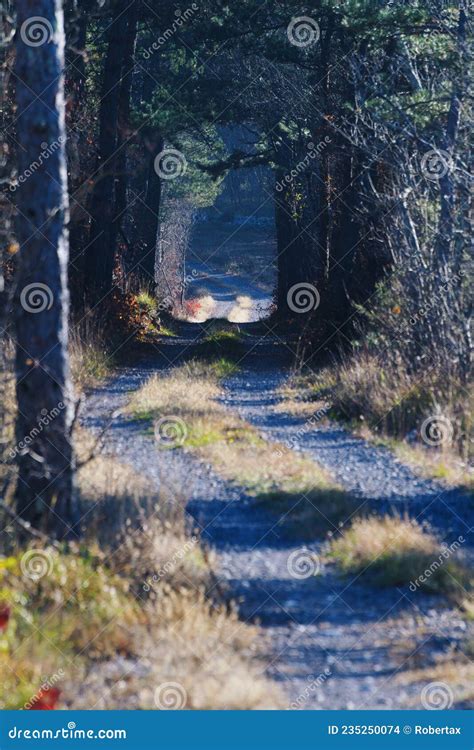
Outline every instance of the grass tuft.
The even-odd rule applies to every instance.
[[[69,342],[69,349],[73,382],[76,390],[82,391],[92,387],[109,375],[114,363],[114,359],[105,343],[109,338],[101,326],[94,320],[86,318],[79,325],[71,327]]]
[[[199,356],[204,359],[215,358],[222,358],[232,361],[239,360],[244,356],[246,349],[242,334],[238,327],[221,324],[213,324],[209,327],[209,331],[199,344],[198,349]]]
[[[330,543],[329,558],[336,562],[344,573],[354,575],[362,574],[377,586],[390,586],[411,584],[412,591],[421,588],[434,593],[454,594],[457,598],[467,596],[472,587],[472,574],[452,556],[460,545],[459,541],[449,553],[443,553],[444,549],[437,537],[414,520],[392,516],[357,518],[343,534]]]

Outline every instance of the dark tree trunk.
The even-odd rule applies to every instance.
[[[164,140],[160,134],[149,127],[144,134],[143,139],[147,161],[146,182],[140,219],[139,235],[140,237],[136,270],[140,285],[154,289],[156,278],[157,248],[157,239],[159,224],[161,201],[162,183],[155,166],[155,160],[158,154],[163,150]]]
[[[83,126],[86,73],[85,54],[87,31],[91,2],[82,0],[79,13],[70,30],[71,38],[67,39],[66,62],[66,94],[68,101],[66,124],[68,134],[67,151],[69,194],[73,196],[84,182],[85,178],[81,157],[86,149],[87,129]],[[87,244],[89,224],[87,211],[82,207],[82,201],[73,199],[70,208],[69,239],[70,252],[69,271],[69,286],[71,297],[71,307],[74,312],[82,309],[84,298],[84,286],[83,249]]]
[[[18,199],[19,217],[17,235],[20,246],[16,299],[16,331],[17,341],[16,370],[18,411],[16,429],[18,468],[17,513],[35,526],[62,537],[71,535],[71,528],[77,521],[77,511],[73,490],[74,462],[71,440],[72,396],[69,377],[67,345],[68,301],[67,279],[68,239],[66,228],[68,214],[63,83],[64,55],[63,17],[60,0],[17,0],[17,33],[16,94],[18,110],[18,164],[19,182]]]
[[[357,186],[354,182],[355,172],[353,158],[350,152],[344,144],[339,143],[339,155],[338,162],[334,166],[332,181],[336,195],[332,201],[331,210],[331,241],[328,273],[321,311],[333,327],[337,328],[350,317],[350,288],[352,284],[354,269],[354,257],[357,247],[359,228],[356,218],[355,205]]]
[[[87,301],[93,305],[104,301],[111,291],[115,256],[114,229],[115,209],[114,170],[118,136],[118,126],[120,95],[120,84],[127,38],[128,23],[125,0],[117,0],[114,15],[106,33],[107,50],[104,68],[99,118],[99,137],[98,160],[95,182],[90,204],[91,222],[91,234],[85,257],[85,280]]]
[[[287,175],[291,173],[292,165],[286,174],[280,170],[275,189],[275,219],[277,243],[278,272],[277,289],[277,307],[281,315],[311,313],[317,305],[318,294],[317,289],[322,275],[321,266],[321,251],[318,240],[320,204],[318,195],[314,188],[312,175],[308,174],[297,183],[293,182],[280,189]],[[306,197],[305,205],[299,206],[298,195],[302,192]],[[315,162],[313,170],[319,168]],[[298,301],[301,294],[304,296]]]
[[[288,306],[288,294],[294,285],[306,281],[304,243],[302,237],[301,229],[298,225],[298,218],[295,208],[295,198],[296,186],[291,174],[297,160],[293,145],[286,139],[277,147],[277,157],[279,168],[276,175],[275,196],[275,219],[277,246],[277,265],[278,269],[277,284],[277,308],[280,314],[285,315],[293,313]]]
[[[113,167],[115,175],[115,214],[110,234],[110,245],[109,252],[113,258],[115,253],[117,238],[123,222],[127,208],[128,171],[127,166],[127,144],[131,134],[130,118],[132,82],[137,31],[138,11],[138,0],[135,1],[127,12],[128,20],[124,47],[123,66],[123,73],[120,86],[118,120],[116,154]]]
[[[292,255],[294,260],[295,253],[297,232],[296,224],[291,216],[291,207],[287,199],[286,190],[279,191],[277,187],[275,194],[275,222],[277,245],[278,272],[277,277],[277,307],[279,312],[284,315],[288,312],[287,297],[289,290],[294,282],[295,264],[292,268]],[[284,177],[284,173],[282,172],[278,175],[280,179]],[[277,180],[277,186],[281,184],[280,180]]]

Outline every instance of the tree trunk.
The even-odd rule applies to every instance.
[[[142,207],[140,212],[139,243],[137,266],[137,274],[140,286],[154,288],[156,280],[157,240],[161,203],[162,183],[159,175],[155,167],[155,160],[157,156],[164,148],[164,141],[162,136],[152,128],[147,128],[142,136],[147,160],[147,170],[146,183]]]
[[[115,254],[114,231],[115,208],[114,171],[114,160],[117,148],[120,93],[120,82],[122,74],[128,24],[125,0],[118,0],[115,5],[115,13],[107,32],[107,50],[104,68],[99,118],[99,136],[98,163],[91,200],[90,211],[92,217],[90,238],[85,257],[85,274],[86,296],[89,304],[93,305],[104,301],[111,291],[112,287]]]
[[[295,223],[291,217],[291,208],[288,202],[286,194],[287,189],[279,191],[280,179],[284,179],[284,172],[282,171],[277,174],[277,187],[275,193],[275,222],[277,245],[278,272],[277,277],[277,309],[283,315],[288,314],[287,294],[292,284],[291,255],[297,232]]]
[[[130,124],[131,92],[138,19],[138,0],[135,1],[127,12],[128,20],[124,46],[123,63],[123,71],[120,86],[117,134],[116,155],[113,166],[115,177],[115,214],[110,234],[110,244],[109,253],[113,258],[115,253],[117,237],[123,222],[127,208],[128,171],[127,166],[127,142],[131,135]]]
[[[440,178],[440,210],[438,230],[438,237],[436,258],[442,277],[447,282],[449,278],[449,261],[455,228],[456,212],[455,180],[451,168],[446,164],[445,174]],[[444,149],[450,156],[454,156],[458,134],[461,110],[461,102],[465,95],[463,76],[461,80],[455,79],[453,85],[444,141]],[[462,54],[465,43],[467,22],[467,8],[462,5],[459,12],[457,39],[459,53]]]
[[[16,387],[18,410],[16,429],[16,452],[19,472],[16,497],[18,514],[33,524],[61,538],[71,535],[78,514],[73,490],[74,458],[71,442],[72,400],[67,351],[68,299],[67,281],[68,241],[66,226],[68,219],[67,179],[65,158],[64,55],[63,17],[60,0],[35,0],[34,7],[30,0],[17,0],[18,23],[16,73],[16,96],[18,111],[18,171],[19,175],[17,236],[20,246],[15,310],[17,343],[16,364]]]
[[[85,54],[88,23],[92,7],[90,0],[82,0],[79,13],[77,13],[77,19],[70,30],[71,37],[66,42],[66,77],[65,84],[67,101],[66,126],[68,135],[67,146],[67,155],[69,194],[75,196],[88,177],[81,162],[86,149],[87,129],[83,123],[86,92],[86,71]],[[89,218],[86,210],[82,207],[83,201],[77,198],[72,200],[70,208],[69,237],[70,258],[69,265],[69,284],[72,311],[77,313],[82,310],[84,302],[84,257],[83,248],[87,245],[89,232]]]

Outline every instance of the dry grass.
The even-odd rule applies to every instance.
[[[95,708],[146,709],[160,708],[159,699],[176,695],[181,708],[196,709],[253,709],[276,708],[283,705],[278,690],[259,673],[258,658],[254,645],[256,630],[250,626],[242,624],[235,615],[211,607],[203,596],[186,598],[180,593],[170,593],[162,602],[161,606],[153,610],[154,623],[140,640],[139,662],[113,662],[107,672],[93,667],[84,678],[84,687],[74,699],[73,708],[89,708],[91,696],[98,696]]]
[[[85,318],[80,325],[72,326],[69,335],[69,349],[71,372],[76,391],[80,392],[95,385],[101,380],[108,376],[113,365],[113,359],[111,355],[110,348],[106,343],[110,337],[103,328],[93,319]]]
[[[61,690],[59,707],[90,708],[159,708],[154,691],[163,683],[179,683],[186,695],[185,706],[191,708],[269,708],[279,706],[279,693],[259,672],[254,643],[257,630],[239,621],[236,614],[207,600],[206,593],[213,583],[209,566],[213,561],[211,554],[204,554],[197,537],[186,534],[182,503],[171,502],[126,464],[111,455],[96,455],[85,463],[77,476],[85,520],[85,536],[80,546],[33,548],[46,570],[39,581],[24,575],[24,548],[7,558],[0,558],[0,605],[9,607],[9,622],[0,637],[1,703],[8,708],[20,708],[37,694],[46,676],[62,674],[56,686]],[[80,461],[87,459],[96,441],[81,429],[76,435],[76,446]]]
[[[308,459],[283,450],[278,444],[272,445],[263,440],[246,423],[240,423],[237,428],[228,427],[219,443],[208,445],[202,455],[211,462],[225,478],[235,481],[246,489],[250,494],[259,495],[272,492],[295,493],[319,489],[323,490],[335,485],[326,471]]]
[[[182,522],[183,510],[179,511],[178,507],[164,491],[157,493],[155,489],[143,475],[139,474],[128,464],[111,455],[104,452],[101,445],[97,445],[97,438],[87,431],[79,427],[74,434],[74,445],[78,459],[77,484],[81,500],[84,522],[82,532],[89,538],[96,539],[113,545],[116,536],[131,525],[133,518],[133,526],[142,523],[144,519],[158,517],[163,519],[171,517],[173,513]]]
[[[296,375],[292,377],[279,389],[278,394],[281,399],[274,407],[275,413],[283,413],[298,417],[303,417],[309,419],[316,419],[318,423],[324,423],[331,405],[322,395],[314,397],[315,381],[313,377],[305,375]],[[324,391],[322,381],[318,385],[318,390]]]
[[[450,689],[453,700],[453,709],[463,704],[463,708],[474,708],[474,663],[466,659],[456,659],[445,660],[438,664],[426,668],[403,671],[395,678],[398,685],[403,686],[419,683],[421,687],[420,696],[412,701],[407,708],[418,707],[420,702],[421,690],[432,683],[442,683],[440,694],[448,702]]]
[[[380,517],[373,516],[366,518],[359,518],[339,537],[332,540],[328,554],[330,559],[336,562],[344,573],[361,574],[368,577],[373,583],[382,586],[413,584],[416,588],[423,588],[436,593],[443,592],[453,595],[459,600],[468,597],[473,583],[472,573],[459,562],[455,554],[460,546],[460,542],[445,556],[440,542],[433,532],[411,519],[391,516]]]
[[[171,416],[181,418],[186,426],[186,434],[182,446],[192,451],[204,461],[211,464],[222,477],[237,484],[261,502],[265,502],[281,517],[284,529],[291,534],[297,528],[310,538],[335,528],[353,514],[357,507],[356,502],[336,484],[325,470],[312,461],[300,456],[280,445],[267,443],[251,425],[227,410],[218,399],[222,394],[219,383],[223,368],[199,362],[195,362],[162,375],[152,377],[132,398],[129,409],[136,417],[150,420]]]
[[[376,357],[367,353],[345,358],[336,365],[322,370],[314,375],[312,384],[313,398],[324,397],[332,404],[332,412],[349,421],[364,422],[377,432],[399,436],[403,436],[418,426],[421,415],[429,413],[433,403],[433,394],[430,390],[430,384],[415,379],[401,366],[397,368],[387,367]]]
[[[388,444],[398,458],[403,462],[411,466],[421,476],[438,479],[444,485],[450,487],[462,487],[469,491],[474,491],[474,468],[461,460],[458,454],[448,448],[439,451],[435,451],[415,445],[410,445],[405,442],[390,440]]]
[[[447,484],[472,487],[472,472],[468,465],[472,444],[472,393],[444,373],[426,369],[422,374],[414,375],[402,361],[392,362],[387,355],[379,358],[367,352],[346,357],[334,365],[311,375],[297,378],[283,394],[286,399],[281,408],[289,407],[290,412],[305,414],[327,404],[332,415],[350,422],[357,433],[368,439],[374,440],[390,438],[389,443],[399,457],[425,476],[439,478]],[[440,415],[450,426],[441,444],[434,447],[423,442],[423,423],[435,415]],[[418,445],[404,442],[407,434],[419,441]]]
[[[218,415],[222,413],[222,408],[215,400],[219,395],[218,377],[211,368],[197,362],[190,363],[173,369],[171,374],[166,373],[152,376],[144,385],[133,394],[128,408],[136,417],[146,419],[173,414],[191,419],[207,416]]]
[[[199,452],[206,461],[210,461],[221,475],[242,487],[260,503],[264,504],[279,517],[278,525],[282,534],[311,540],[343,525],[358,509],[358,502],[336,484],[327,471],[312,461],[285,449],[277,444],[272,446],[254,434],[250,439],[239,440],[233,436],[207,446]]]
[[[2,638],[0,702],[7,708],[20,708],[37,693],[46,676],[60,673],[61,705],[76,708],[157,708],[154,692],[161,683],[179,683],[186,692],[185,708],[226,709],[275,708],[281,702],[276,688],[259,674],[258,659],[254,644],[257,633],[255,629],[239,621],[236,615],[210,604],[202,590],[180,584],[174,577],[156,584],[157,595],[144,600],[131,595],[132,584],[122,570],[116,574],[112,561],[90,552],[82,558],[78,549],[67,554],[46,548],[42,553],[51,556],[53,567],[41,580],[40,586],[21,575],[20,556],[3,563],[1,573],[8,565],[8,575],[2,578],[2,601],[11,601],[12,614],[5,634]]]

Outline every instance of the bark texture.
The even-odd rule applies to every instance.
[[[18,413],[16,427],[16,454],[18,462],[17,512],[34,525],[60,537],[71,536],[71,528],[77,521],[77,508],[73,490],[74,460],[71,442],[72,398],[69,376],[67,347],[68,297],[67,285],[68,239],[67,230],[68,212],[63,81],[64,57],[63,15],[60,0],[17,0],[18,16],[16,86],[19,149],[18,200],[19,217],[17,235],[20,246],[16,298],[16,333],[17,339],[16,372]]]

